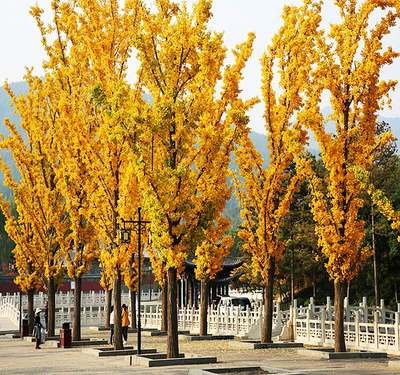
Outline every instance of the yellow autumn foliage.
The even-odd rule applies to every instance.
[[[204,280],[208,281],[214,279],[216,275],[222,268],[224,256],[228,256],[233,244],[233,240],[231,236],[225,234],[229,226],[229,220],[221,216],[220,216],[204,230],[204,239],[196,248],[194,262],[196,267],[195,270],[195,276],[197,280]]]
[[[339,22],[332,25],[328,34],[320,30],[316,35],[317,54],[314,63],[312,75],[312,84],[309,91],[310,102],[304,121],[313,132],[321,150],[321,157],[327,172],[326,180],[327,190],[323,188],[322,181],[315,176],[310,177],[312,196],[312,211],[316,224],[319,245],[328,260],[326,267],[331,278],[337,282],[342,283],[352,280],[369,254],[369,249],[363,245],[365,231],[363,222],[358,215],[360,209],[364,204],[361,194],[363,189],[352,168],[353,164],[368,170],[372,163],[376,147],[385,143],[390,138],[387,133],[381,137],[376,136],[377,111],[383,108],[388,94],[395,86],[396,82],[391,80],[385,81],[381,79],[382,68],[391,64],[398,55],[391,47],[385,47],[383,40],[399,18],[399,1],[384,1],[366,0],[360,3],[353,0],[335,2],[340,14]],[[329,94],[332,113],[325,119],[320,110],[320,103],[322,95]],[[329,120],[335,124],[335,133],[330,132],[326,126]],[[381,12],[382,16],[376,22],[375,11]]]
[[[21,127],[24,132],[26,140],[12,123],[6,118],[5,123],[10,133],[9,137],[1,139],[0,147],[10,151],[15,162],[20,177],[16,180],[11,174],[7,165],[3,161],[0,167],[4,175],[5,184],[13,191],[18,220],[13,220],[3,201],[2,207],[8,220],[6,228],[10,236],[16,243],[16,258],[20,257],[26,250],[27,260],[15,259],[21,270],[26,266],[33,267],[34,285],[44,284],[50,279],[58,279],[63,273],[63,256],[62,251],[67,225],[65,218],[65,204],[60,191],[57,186],[57,178],[53,166],[56,160],[55,137],[53,130],[57,105],[57,96],[49,80],[36,77],[28,70],[24,78],[28,84],[29,92],[24,96],[15,96],[7,83],[4,87],[11,99],[15,109],[21,119]],[[28,284],[23,287],[29,288],[30,281],[28,275]],[[22,282],[24,275],[17,279]]]
[[[398,232],[400,231],[400,212],[395,210],[392,203],[383,191],[375,187],[370,181],[370,173],[360,167],[356,166],[352,168],[356,177],[359,181],[363,190],[365,190],[371,198],[372,202],[377,206],[379,211],[385,218],[391,222],[392,229]],[[397,237],[398,241],[400,241],[400,236]]]
[[[170,269],[182,270],[189,251],[194,232],[198,231],[205,217],[210,218],[210,210],[220,211],[216,206],[220,194],[225,194],[226,184],[226,173],[233,144],[237,134],[236,127],[249,121],[244,112],[254,104],[254,100],[244,101],[240,98],[239,84],[242,78],[242,71],[251,53],[254,35],[249,35],[248,39],[233,51],[234,60],[231,66],[224,66],[224,60],[227,54],[222,39],[222,34],[210,32],[208,26],[211,15],[212,1],[204,0],[196,1],[190,11],[185,2],[179,5],[171,1],[155,1],[155,11],[144,8],[142,30],[138,33],[136,44],[140,66],[142,89],[151,96],[146,106],[140,113],[141,127],[133,126],[129,131],[132,139],[136,139],[135,148],[138,161],[136,167],[140,188],[143,193],[143,206],[146,218],[151,221],[152,244],[151,259],[159,259],[156,268],[157,280],[162,280],[161,273]]]
[[[135,104],[135,91],[127,84],[126,74],[141,10],[140,1],[126,1],[123,7],[118,1],[84,0],[73,2],[65,0],[52,1],[53,19],[49,26],[43,22],[43,12],[37,5],[31,9],[42,35],[42,43],[47,55],[44,65],[45,71],[52,75],[53,83],[59,94],[59,118],[56,123],[57,141],[57,151],[60,162],[54,166],[59,180],[58,186],[64,197],[66,208],[69,213],[70,231],[66,243],[65,256],[70,277],[81,275],[95,257],[99,257],[103,270],[102,285],[108,290],[132,257],[118,242],[117,230],[121,218],[130,219],[138,202],[134,189],[135,181],[132,166],[132,156],[125,138],[124,126],[132,121]]]
[[[313,36],[319,21],[320,5],[307,0],[302,7],[285,7],[283,14],[284,24],[276,35],[261,60],[262,72],[262,92],[265,109],[264,115],[270,161],[267,166],[251,141],[248,127],[243,127],[235,154],[242,181],[234,175],[236,191],[240,204],[243,223],[238,233],[243,242],[243,250],[251,255],[251,268],[255,280],[259,274],[264,285],[268,282],[269,276],[274,273],[275,266],[281,259],[286,245],[281,239],[280,232],[283,220],[288,212],[294,194],[303,177],[302,168],[296,173],[290,170],[293,165],[307,162],[301,160],[300,156],[308,134],[301,128],[306,106],[303,99],[306,95],[309,83],[309,73],[314,52]],[[274,88],[276,77],[279,85],[279,95]]]

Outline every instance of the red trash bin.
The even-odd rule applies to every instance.
[[[61,348],[71,348],[72,340],[72,336],[69,322],[64,322],[60,331],[60,344]]]
[[[28,319],[22,319],[21,326],[21,333],[20,331],[21,338],[29,336],[29,328]]]

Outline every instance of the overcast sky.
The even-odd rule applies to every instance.
[[[260,94],[260,75],[259,60],[268,43],[281,24],[280,15],[284,4],[300,4],[301,0],[214,0],[212,28],[225,33],[225,41],[228,47],[232,47],[245,39],[248,32],[253,31],[257,36],[253,55],[246,69],[244,81],[242,85],[244,96],[254,96]],[[41,62],[44,56],[41,47],[39,34],[33,21],[29,14],[29,7],[37,3],[48,11],[51,0],[0,0],[0,83],[6,79],[11,82],[22,80],[25,66],[33,67],[39,75],[41,71]],[[262,115],[262,107],[260,104],[251,115],[251,125],[256,131],[263,132]],[[393,98],[393,109],[384,111],[384,116],[400,116],[400,84]],[[400,79],[400,60],[395,65],[384,71],[384,78]],[[400,28],[398,25],[388,41],[395,49],[400,50]],[[324,7],[324,18],[326,24],[336,19],[335,9],[331,4]],[[327,3],[333,3],[333,0],[327,0]]]

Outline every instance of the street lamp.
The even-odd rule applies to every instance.
[[[141,244],[141,238],[142,230],[144,233],[146,229],[146,225],[150,223],[149,221],[142,220],[141,211],[141,206],[138,209],[138,220],[126,220],[122,219],[123,226],[119,228],[119,234],[121,243],[129,244],[131,240],[131,233],[134,229],[136,231],[138,238],[138,311],[137,334],[137,355],[141,354]]]

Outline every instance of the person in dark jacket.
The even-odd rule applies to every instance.
[[[113,306],[111,306],[110,313],[110,336],[109,343],[112,344],[113,344],[114,338],[114,310]]]
[[[45,326],[47,332],[48,329],[48,301],[46,301],[44,312],[45,320]]]
[[[35,312],[34,326],[33,335],[34,336],[36,340],[35,339],[36,344],[35,349],[41,349],[40,346],[42,339],[42,332],[43,324],[42,326],[40,315],[41,309],[37,308]]]

